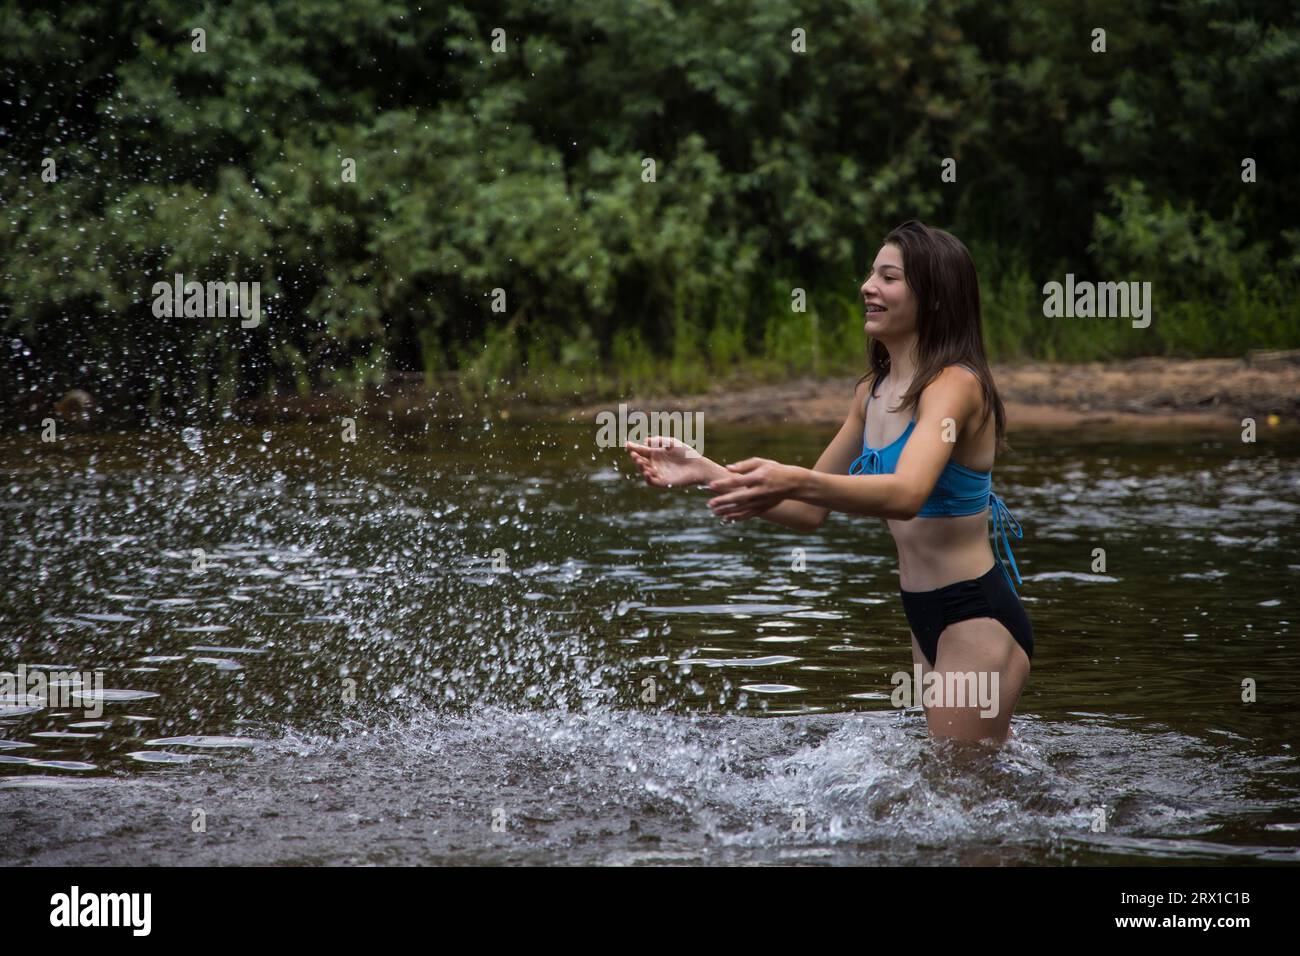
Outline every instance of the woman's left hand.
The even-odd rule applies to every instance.
[[[752,458],[726,466],[731,475],[716,479],[708,484],[709,489],[726,493],[712,499],[708,503],[716,517],[733,520],[745,520],[770,509],[788,497],[801,485],[804,468],[784,465],[778,462],[761,458]]]

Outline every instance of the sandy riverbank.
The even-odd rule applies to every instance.
[[[1240,428],[1243,417],[1254,417],[1260,430],[1272,427],[1291,429],[1300,426],[1300,352],[1257,353],[1245,359],[1185,359],[1146,358],[1106,363],[1032,363],[993,365],[992,372],[1007,409],[1008,431],[1100,426],[1142,430],[1173,428],[1201,429]],[[740,389],[719,388],[699,395],[633,395],[623,400],[632,408],[702,412],[711,420],[737,423],[838,424],[844,420],[857,377],[804,379]],[[618,401],[589,404],[568,410],[565,416],[575,421],[590,420],[600,411],[617,409]]]
[[[1009,433],[1041,429],[1079,428],[1147,432],[1240,429],[1243,418],[1254,418],[1260,431],[1300,432],[1300,351],[1259,352],[1237,359],[1185,359],[1146,358],[1112,362],[1069,363],[1033,362],[994,364],[993,373],[1007,410]],[[426,427],[426,423],[485,416],[522,420],[592,422],[600,411],[615,411],[624,402],[630,410],[700,412],[714,422],[834,426],[844,421],[858,376],[808,377],[751,385],[720,382],[707,392],[690,394],[648,389],[594,403],[535,402],[524,390],[477,409],[463,404],[450,377],[439,389],[428,388],[419,374],[397,373],[387,385],[369,389],[362,398],[324,391],[303,396],[264,397],[237,402],[233,412],[238,420],[265,422],[335,419],[348,416],[385,419],[400,427]],[[19,417],[35,428],[52,413],[72,427],[107,428],[116,418],[87,394],[85,415],[64,415],[68,397],[56,405],[35,398]]]

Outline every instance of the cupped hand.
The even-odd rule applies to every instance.
[[[728,520],[745,520],[768,510],[787,498],[800,486],[805,469],[762,458],[751,458],[725,467],[733,474],[710,481],[708,488],[725,493],[707,502],[716,516]]]
[[[647,483],[656,487],[676,487],[703,484],[715,470],[708,459],[700,455],[690,446],[671,436],[651,436],[642,444],[629,441],[624,445]]]

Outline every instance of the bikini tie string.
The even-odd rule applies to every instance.
[[[1023,529],[1001,498],[990,490],[990,506],[993,524],[994,547],[999,559],[1004,575],[1014,591],[1015,587],[1003,561],[1009,560],[1018,584],[1023,582],[1012,552],[1008,535],[1008,529],[1019,539],[1023,539]],[[1001,558],[1003,547],[1006,553],[1005,559]]]
[[[880,456],[876,449],[865,448],[864,453],[852,462],[848,471],[849,475],[866,474],[877,474],[881,466]]]

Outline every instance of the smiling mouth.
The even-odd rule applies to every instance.
[[[869,314],[878,313],[886,311],[883,306],[868,304],[865,311]]]

